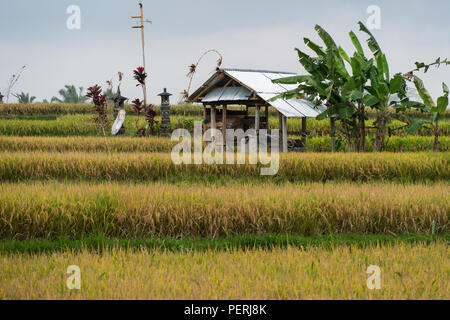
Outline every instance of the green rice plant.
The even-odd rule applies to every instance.
[[[31,120],[26,120],[14,118],[8,119],[0,119],[0,135],[9,136],[93,136],[101,136],[103,135],[95,124],[93,115],[88,114],[86,115],[68,115],[55,118],[57,119],[41,120],[35,118]],[[189,130],[193,130],[194,120],[202,120],[191,118],[182,119],[179,117],[175,117],[171,119],[171,127],[173,130],[179,127],[184,127]],[[127,117],[124,124],[127,136],[136,136],[136,129],[135,131],[137,117],[132,115]],[[159,133],[159,124],[156,127],[156,133]],[[156,118],[159,122],[161,118]],[[108,120],[113,121],[112,117]],[[107,135],[111,136],[108,131]]]
[[[94,105],[86,103],[80,104],[58,103],[36,103],[34,104],[0,104],[0,116],[5,116],[26,115],[30,116],[45,115],[57,115],[80,114],[94,114]],[[203,106],[190,104],[184,105],[171,105],[171,115],[176,116],[184,116],[184,110],[186,110],[186,115],[190,117],[203,117]],[[428,114],[414,110],[405,111],[405,115],[420,118],[424,118],[428,117]],[[278,118],[278,112],[273,108],[269,108],[269,114],[271,117]],[[128,115],[134,114],[134,110],[132,105],[126,105],[125,107]],[[378,113],[375,111],[368,111],[367,116],[371,119],[375,119]],[[442,119],[450,119],[450,111],[448,111],[444,114]],[[237,110],[245,110],[245,107],[230,107]],[[155,106],[155,110],[160,114],[160,106]],[[250,108],[249,113],[254,115],[254,110]]]
[[[32,152],[36,151],[47,152],[107,152],[104,139],[97,137],[26,137],[0,136],[0,151],[9,152]],[[109,152],[151,152],[170,153],[176,144],[169,138],[150,137],[146,138],[118,137],[109,137],[108,142]],[[420,152],[432,150],[433,144],[433,137],[408,136],[406,137],[392,137],[389,139],[386,147],[388,152]],[[331,137],[315,137],[307,140],[307,152],[331,152]],[[450,138],[446,137],[442,137],[440,143],[440,149],[445,152],[450,151]],[[345,144],[338,151],[347,151]],[[369,145],[369,152],[373,148]],[[300,137],[292,137],[300,140]]]
[[[404,152],[414,152],[433,151],[433,137],[411,136],[400,137],[398,136],[391,136],[386,143],[386,152],[393,152],[397,153]],[[307,140],[306,148],[308,152],[331,152],[331,137],[315,137]],[[450,137],[441,137],[439,147],[440,151],[445,152],[450,151]],[[348,149],[345,141],[342,141],[342,144],[337,151],[342,152],[346,152]],[[373,151],[373,144],[369,143],[369,138],[367,145],[366,143],[368,153]],[[301,139],[301,136],[292,136],[292,138]]]
[[[108,148],[105,144],[104,138],[96,137],[16,137],[0,136],[0,151],[11,152],[66,152],[151,152],[170,153],[176,143],[167,138],[150,137],[146,138],[116,137],[108,138]]]
[[[447,234],[450,230],[450,200],[443,195],[450,193],[449,183],[439,183],[435,185],[361,184],[342,183],[272,184],[245,184],[233,183],[226,185],[181,184],[177,185],[161,183],[149,184],[99,184],[77,183],[61,184],[57,183],[13,184],[6,183],[0,186],[0,240],[56,239],[67,237],[75,239],[98,235],[120,238],[155,237],[201,237],[214,238],[224,236],[237,236],[257,234],[293,234],[307,236],[327,234],[430,234]]]
[[[99,131],[93,123],[93,114],[70,114],[56,117],[51,115],[41,116],[6,116],[0,117],[0,135],[21,136],[100,136]],[[330,135],[330,123],[326,120],[319,121],[314,119],[309,119],[307,129],[310,133],[310,137],[325,137]],[[181,116],[175,115],[171,117],[171,129],[174,130],[179,127],[192,131],[193,130],[195,121],[203,121],[201,116],[185,118]],[[136,123],[137,117],[130,112],[127,115],[124,125],[128,136],[136,135]],[[301,119],[288,119],[288,131],[292,133],[301,132]],[[445,137],[450,136],[450,121],[441,121],[440,125],[441,129],[441,134]],[[277,129],[279,125],[277,117],[273,117],[269,118],[269,129]],[[392,136],[406,136],[405,128],[392,131]],[[425,129],[421,129],[417,135],[420,136],[432,136],[431,130]],[[388,125],[392,128],[399,128],[405,125],[399,121],[394,121]],[[369,120],[366,127],[373,126],[373,121]],[[155,129],[156,133],[160,132],[158,124]],[[155,119],[160,123],[160,116]],[[145,122],[141,119],[142,126]],[[339,122],[336,128],[340,128]],[[110,117],[110,121],[115,120]]]
[[[84,103],[80,104],[58,103],[36,103],[34,104],[0,104],[0,116],[5,116],[26,115],[30,116],[43,115],[59,115],[92,114],[95,112],[95,108],[93,104]],[[171,115],[178,116],[184,116],[184,110],[186,107],[186,115],[190,117],[194,116],[203,117],[203,106],[193,105],[175,105],[171,107]],[[134,108],[130,103],[124,106],[127,114],[134,114]],[[160,106],[155,106],[155,111],[160,112]],[[112,105],[111,102],[108,104]]]
[[[306,236],[281,233],[283,234],[243,235],[212,238],[191,237],[175,238],[158,236],[158,237],[125,238],[109,237],[102,235],[94,235],[76,239],[65,237],[53,240],[43,239],[17,240],[6,240],[0,241],[0,254],[37,254],[57,252],[82,252],[86,250],[97,253],[108,252],[113,249],[125,249],[134,252],[145,249],[150,250],[158,249],[176,252],[217,250],[215,251],[227,251],[231,249],[243,250],[289,248],[293,247],[306,249],[318,247],[329,250],[334,250],[341,247],[372,248],[378,246],[406,244],[424,244],[431,245],[443,242],[450,241],[450,233],[422,234],[403,234],[395,235],[373,234],[364,234],[324,235]]]
[[[90,115],[86,116],[74,115],[76,116],[67,116],[61,117],[55,120],[0,120],[0,134],[8,136],[90,136],[99,135],[100,133],[93,120],[93,116]]]
[[[330,136],[330,120],[324,120],[308,119],[307,124],[307,131],[310,133],[310,137],[319,137]],[[391,128],[391,136],[407,136],[406,128],[404,123],[397,120],[395,120],[388,124],[388,128]],[[295,119],[291,118],[287,120],[288,127],[288,131],[292,133],[300,133],[302,130],[302,123],[301,119]],[[442,121],[440,124],[442,136],[450,136],[450,121]],[[271,117],[269,120],[269,129],[275,129],[279,128],[279,122],[278,118]],[[429,129],[423,128],[417,132],[417,136],[432,136],[433,132]],[[373,125],[373,120],[368,120],[366,123],[370,137],[374,135],[374,131],[370,129]],[[337,122],[336,127],[337,132],[342,129],[341,123]]]

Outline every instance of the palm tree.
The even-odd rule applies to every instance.
[[[84,103],[89,99],[82,93],[84,88],[82,87],[78,87],[79,91],[78,93],[74,85],[65,85],[65,88],[60,90],[59,94],[62,98],[62,99],[55,97],[51,98],[51,102],[68,103]]]
[[[36,98],[35,96],[31,96],[27,93],[22,92],[22,93],[14,95],[18,100],[18,102],[22,104],[26,104],[33,103]]]

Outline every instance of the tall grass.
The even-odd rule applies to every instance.
[[[95,124],[91,115],[83,116],[77,115],[75,116],[66,116],[58,118],[55,120],[28,120],[14,119],[0,120],[0,134],[7,136],[91,136],[100,135],[100,131]]]
[[[46,103],[37,103],[35,104],[0,104],[0,116],[9,116],[24,115],[28,116],[45,115],[64,115],[87,114],[95,114],[95,109],[94,105],[85,103],[86,104],[76,104],[54,103],[44,104]],[[187,105],[175,105],[171,107],[171,114],[178,116],[184,115],[184,111],[186,108],[186,115],[191,116],[203,116],[203,106]],[[134,106],[126,104],[125,109],[128,114],[134,114]],[[155,111],[160,112],[160,106],[155,106]],[[108,108],[112,110],[112,106],[111,102]]]
[[[307,124],[307,130],[310,134],[310,137],[319,137],[330,136],[331,131],[330,126],[330,120],[324,120],[308,119]],[[388,124],[388,127],[394,129],[401,128],[401,129],[391,131],[393,136],[407,136],[406,128],[404,128],[405,124],[397,120],[394,120]],[[301,119],[295,119],[291,118],[287,120],[288,131],[292,133],[300,133],[302,129],[302,123]],[[442,121],[441,120],[440,131],[441,136],[450,136],[450,121],[444,121],[446,120]],[[279,122],[278,118],[272,117],[269,120],[269,129],[275,129],[279,128]],[[416,133],[417,136],[432,136],[434,132],[430,129],[423,128]],[[366,128],[374,127],[374,120],[370,120],[366,121]],[[373,139],[375,129],[367,129],[368,136]],[[342,126],[340,122],[336,122],[336,128],[337,132],[342,131]]]
[[[397,153],[406,152],[414,152],[433,151],[434,137],[414,136],[393,136],[387,139],[385,149],[386,152],[393,152]],[[331,137],[314,137],[308,139],[306,146],[307,152],[331,152]],[[439,151],[446,152],[450,151],[450,137],[444,136],[439,138]],[[373,152],[373,141],[367,138],[366,148],[367,152]],[[347,142],[342,140],[342,144],[337,151],[340,152],[348,152]],[[292,136],[297,139],[301,137]]]
[[[60,136],[64,137],[69,136],[104,136],[95,123],[91,114],[85,115],[71,115],[59,116],[54,119],[50,117],[46,117],[42,120],[38,117],[33,119],[9,118],[0,119],[0,135],[9,136]],[[189,118],[185,119],[178,117],[171,118],[171,128],[175,129],[179,127],[184,127],[189,130],[193,129],[195,118]],[[137,116],[127,116],[124,124],[127,136],[137,136],[136,124]],[[144,119],[142,116],[140,119],[140,125],[145,126]],[[160,124],[158,123],[155,128],[158,134]],[[111,116],[109,121],[113,122],[114,120]],[[155,119],[160,122],[160,118],[158,117]]]
[[[92,104],[76,104],[54,103],[36,103],[34,104],[0,104],[0,116],[23,115],[56,115],[79,114],[92,114],[96,111]],[[203,117],[203,105],[196,105],[188,104],[186,105],[171,105],[171,114],[179,116],[184,115],[185,109],[187,115],[190,116]],[[428,117],[428,114],[417,111],[406,111],[407,115],[421,118]],[[278,112],[273,108],[269,108],[269,116],[278,117]],[[367,116],[372,119],[377,118],[377,112],[369,110]],[[127,113],[133,113],[133,105],[127,105],[125,106]],[[450,119],[450,111],[447,111],[444,115],[444,119]],[[234,109],[245,110],[245,107],[231,107]],[[155,109],[159,114],[160,110],[160,106],[155,106]],[[250,107],[250,114],[254,113],[253,109]]]
[[[76,253],[71,252],[36,255],[0,255],[0,299],[175,299],[205,299],[256,300],[343,299],[419,299],[437,299],[448,300],[450,296],[448,288],[448,258],[450,249],[443,242],[431,246],[403,244],[368,248],[344,247],[329,251],[318,247],[305,250],[292,248],[271,250],[231,250],[227,252],[204,251],[196,252],[170,252],[158,250],[131,252],[124,250],[111,250],[100,255],[87,251]],[[369,265],[378,265],[382,272],[382,290],[368,290],[366,283],[368,277],[366,271]],[[66,287],[68,265],[78,265],[81,270],[81,291],[71,291]]]
[[[140,181],[175,180],[191,179],[199,181],[218,180],[222,178],[243,179],[259,179],[263,181],[323,181],[338,180],[361,181],[448,181],[450,177],[450,168],[448,164],[450,153],[415,153],[393,154],[389,153],[377,154],[294,154],[280,155],[280,168],[275,177],[261,177],[261,168],[266,165],[222,165],[218,164],[210,165],[177,165],[173,163],[170,154],[144,153],[119,154],[91,153],[12,153],[6,152],[0,155],[0,181],[43,180],[59,179],[64,180]]]
[[[239,250],[288,248],[292,247],[308,249],[312,247],[318,247],[329,250],[333,250],[340,247],[346,247],[369,248],[379,246],[404,244],[426,244],[431,245],[442,242],[450,241],[450,233],[444,234],[402,234],[396,235],[364,234],[326,235],[306,236],[291,234],[274,234],[233,236],[213,238],[188,237],[178,238],[167,237],[123,238],[115,238],[96,235],[84,237],[80,239],[60,238],[53,240],[40,239],[22,240],[6,240],[0,241],[0,254],[37,254],[68,251],[79,252],[86,250],[97,253],[107,252],[113,249],[125,249],[134,252],[145,249],[150,250],[158,249],[176,252],[205,251],[211,250],[222,251],[233,249]]]
[[[92,114],[68,114],[70,115],[52,116],[8,116],[0,117],[0,135],[17,136],[90,136],[101,135],[93,120]],[[314,119],[308,119],[307,131],[310,133],[310,137],[326,137],[330,135],[330,123],[326,120],[319,121]],[[195,121],[203,121],[201,116],[196,117],[190,116],[185,118],[178,115],[171,116],[171,130],[182,127],[190,131],[193,130]],[[132,113],[128,113],[124,125],[128,136],[136,136],[136,117]],[[300,119],[288,119],[288,131],[292,133],[298,133],[302,130]],[[450,136],[450,120],[444,120],[440,122],[440,128],[441,136],[447,137]],[[279,128],[279,122],[278,117],[273,117],[269,118],[269,129],[275,129]],[[418,131],[417,136],[424,136],[429,137],[433,135],[432,131],[428,129],[422,129]],[[407,136],[405,128],[392,132],[393,136]],[[405,126],[399,121],[392,121],[388,126],[395,128]],[[367,127],[373,126],[373,120],[367,120]],[[374,135],[369,129],[369,139]],[[159,133],[159,123],[156,126],[156,132]],[[144,120],[141,116],[141,125],[144,126]],[[157,116],[156,120],[160,122],[161,118]],[[338,123],[336,128],[340,129],[340,123]],[[111,121],[115,120],[110,116]]]
[[[164,153],[171,152],[172,148],[177,144],[173,142],[168,138],[151,137],[145,138],[119,137],[113,137],[109,138],[106,145],[104,138],[96,137],[16,137],[0,136],[0,151],[9,152],[100,152],[159,152]]]
[[[156,137],[144,138],[118,137],[111,137],[108,141],[106,146],[104,138],[96,137],[24,137],[0,136],[0,151],[9,152],[32,152],[36,151],[45,152],[103,152],[107,151],[116,152],[171,152],[173,148],[177,143],[170,140],[170,138],[160,138]],[[387,144],[386,151],[391,152],[416,152],[429,151],[433,149],[434,138],[430,137],[409,136],[407,137],[391,137]],[[316,137],[308,139],[307,144],[307,152],[331,152],[331,138],[327,137]],[[440,142],[440,151],[450,151],[450,137],[441,137]],[[345,152],[347,149],[344,144],[338,152]],[[370,143],[367,151],[372,151]]]
[[[306,184],[295,185],[287,184],[279,186],[269,183],[260,185],[234,184],[223,186],[154,184],[146,185],[112,184],[22,184],[3,184],[0,188],[0,239],[54,239],[65,237],[80,239],[84,237],[101,234],[110,237],[128,238],[143,237],[214,237],[256,234],[291,234],[304,235],[341,234],[410,234],[414,233],[441,234],[449,232],[450,202],[446,196],[450,191],[449,184],[423,185],[370,184],[363,185],[349,184]]]

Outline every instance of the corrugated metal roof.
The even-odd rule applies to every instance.
[[[244,87],[228,87],[224,88],[215,88],[208,92],[202,100],[202,102],[209,102],[230,101],[244,101],[249,99],[252,94],[249,90]]]
[[[217,87],[209,90],[201,101],[205,103],[225,101],[241,101],[248,100],[251,96],[253,92],[284,115],[284,116],[296,118],[301,117],[308,117],[315,118],[327,108],[323,106],[317,107],[310,101],[298,99],[280,99],[273,101],[268,101],[279,94],[290,90],[297,89],[296,85],[275,84],[271,81],[273,80],[297,74],[293,73],[275,71],[261,70],[229,69],[217,69],[217,74],[209,79],[204,85],[191,96],[192,100],[198,95],[202,88],[212,83],[216,77],[223,73],[230,78],[233,79],[242,85],[242,87],[231,87],[223,88]]]

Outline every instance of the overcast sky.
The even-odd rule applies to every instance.
[[[147,69],[150,77],[149,92],[151,102],[159,102],[157,95],[166,87],[174,96],[172,102],[177,102],[180,92],[186,88],[188,67],[207,49],[217,49],[224,56],[224,67],[263,69],[302,73],[294,48],[305,48],[302,38],[307,37],[320,42],[314,30],[315,24],[321,24],[348,52],[353,52],[353,47],[348,37],[348,31],[353,30],[364,40],[366,36],[358,31],[357,22],[361,19],[365,24],[369,16],[366,11],[370,5],[378,5],[381,9],[381,30],[372,31],[386,53],[391,66],[391,72],[405,72],[413,68],[415,61],[431,62],[438,57],[450,57],[450,0],[398,0],[394,1],[336,0],[307,1],[299,0],[183,0],[144,0],[145,16],[154,23],[146,26]],[[0,0],[0,91],[4,93],[9,77],[23,65],[28,67],[13,92],[28,92],[39,100],[52,98],[66,84],[87,87],[97,83],[105,87],[107,81],[118,71],[125,73],[125,80],[122,86],[122,94],[129,98],[142,97],[132,78],[132,70],[142,64],[139,31],[130,27],[134,24],[130,17],[139,11],[137,0]],[[450,67],[444,67],[424,77],[427,86],[435,97],[442,93],[441,82],[447,82],[450,86]],[[81,10],[81,30],[69,30],[65,25],[69,16],[66,12],[69,5],[78,5]],[[212,55],[203,62],[195,79],[194,88],[206,80],[214,69],[216,57]]]

